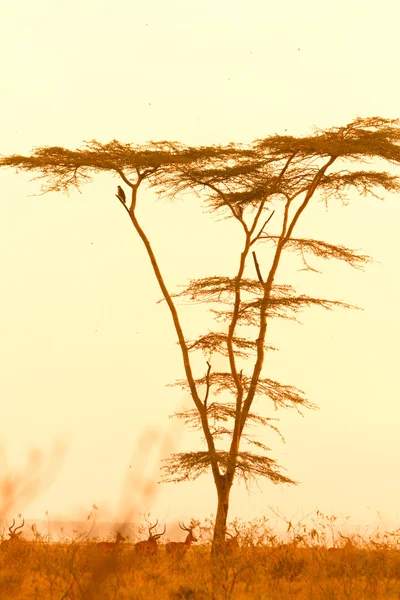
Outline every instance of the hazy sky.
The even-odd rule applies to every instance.
[[[338,0],[329,7],[316,0],[278,2],[258,1],[75,1],[63,4],[43,0],[3,3],[0,9],[0,43],[2,60],[0,154],[27,153],[36,145],[78,146],[85,140],[136,142],[168,139],[196,144],[247,141],[273,133],[308,134],[312,128],[346,124],[358,116],[399,117],[400,85],[396,69],[400,52],[398,2],[384,0],[378,3]],[[27,504],[20,501],[10,512],[41,518],[47,509],[53,518],[77,518],[96,503],[105,519],[120,511],[128,474],[136,488],[127,504],[168,520],[215,514],[216,500],[210,477],[191,484],[159,486],[153,501],[142,499],[138,478],[144,468],[150,477],[169,436],[173,451],[197,446],[194,440],[166,417],[188,400],[179,389],[164,387],[184,374],[171,320],[165,304],[155,304],[161,296],[145,253],[115,195],[117,180],[104,175],[69,197],[58,194],[39,196],[40,184],[9,171],[0,172],[1,328],[0,347],[1,438],[4,447],[3,474],[23,471],[31,448],[39,447],[47,458],[57,439],[66,445],[66,455],[53,484]],[[288,487],[262,482],[248,494],[244,486],[234,488],[231,515],[248,519],[262,514],[269,505],[278,506],[286,515],[313,510],[353,515],[354,522],[374,521],[377,509],[388,522],[398,520],[400,425],[398,378],[399,300],[398,198],[389,196],[385,202],[354,197],[350,207],[335,206],[327,213],[321,203],[311,211],[301,228],[311,236],[362,250],[377,260],[363,274],[341,265],[326,265],[324,277],[289,270],[280,277],[298,284],[304,291],[360,305],[363,312],[310,310],[302,315],[303,326],[274,322],[270,341],[282,349],[269,359],[267,376],[301,387],[321,409],[302,418],[294,412],[270,413],[280,417],[286,446],[272,432],[260,431],[260,437],[300,486]],[[155,202],[151,194],[143,194],[139,209],[171,291],[192,277],[235,272],[238,228],[233,222],[214,223],[195,204]],[[211,325],[196,309],[184,308],[183,322],[188,338]],[[204,365],[198,361],[198,376],[203,375]]]

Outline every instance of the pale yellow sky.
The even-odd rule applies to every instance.
[[[399,117],[400,84],[395,70],[400,53],[398,2],[366,3],[338,1],[329,8],[317,1],[260,2],[209,1],[72,1],[65,5],[42,1],[3,4],[0,9],[0,49],[2,58],[0,154],[24,153],[39,145],[79,146],[83,140],[135,142],[169,139],[195,144],[247,141],[273,133],[307,134],[311,128],[345,124],[358,116]],[[0,432],[10,469],[22,469],[30,448],[37,445],[47,453],[56,439],[66,440],[67,454],[55,483],[29,504],[17,506],[26,516],[41,517],[47,509],[53,517],[76,518],[96,502],[107,519],[120,507],[121,486],[141,434],[149,428],[174,437],[176,449],[197,446],[166,417],[185,401],[184,393],[164,386],[184,374],[169,314],[163,304],[148,260],[114,194],[117,181],[104,175],[69,198],[59,194],[37,196],[39,185],[11,172],[0,172],[1,332],[0,342],[2,415]],[[290,412],[279,413],[286,446],[268,432],[259,432],[290,476],[302,483],[297,487],[279,487],[263,481],[249,496],[242,485],[232,494],[231,517],[251,518],[262,514],[268,505],[278,506],[289,516],[297,511],[319,510],[353,515],[356,522],[373,521],[376,509],[395,522],[399,515],[399,442],[398,341],[400,335],[397,226],[400,215],[398,198],[392,196],[384,202],[355,198],[350,207],[337,206],[326,213],[322,204],[315,207],[300,228],[309,235],[362,250],[379,261],[360,274],[344,266],[326,265],[324,277],[287,270],[280,280],[293,281],[304,291],[361,305],[364,312],[304,312],[303,327],[277,322],[271,327],[272,343],[282,348],[269,359],[268,376],[299,387],[321,408],[302,417]],[[229,222],[214,223],[193,204],[168,205],[143,194],[140,210],[171,291],[191,277],[234,272],[237,227]],[[204,478],[195,483],[160,486],[153,504],[140,505],[162,519],[203,517],[215,511],[215,495],[211,481]],[[198,309],[184,309],[183,318],[188,337],[210,327]],[[149,463],[136,451],[138,469]]]

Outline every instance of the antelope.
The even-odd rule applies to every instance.
[[[185,555],[188,550],[193,542],[197,542],[197,538],[193,534],[193,527],[188,528],[182,523],[178,523],[181,529],[188,532],[188,534],[184,542],[170,542],[166,544],[166,551],[169,555],[181,557]]]
[[[9,539],[5,540],[3,540],[2,544],[17,543],[21,541],[21,537],[22,531],[21,531],[17,533],[17,529],[22,529],[24,525],[24,519],[22,520],[22,524],[13,530],[13,528],[15,525],[15,519],[13,519],[13,523],[12,524],[10,528],[9,526]]]
[[[156,524],[148,527],[149,536],[147,540],[141,541],[135,544],[134,548],[136,553],[141,554],[156,554],[158,551],[158,545],[157,541],[161,536],[165,534],[166,530],[166,526],[164,524],[164,531],[161,533],[151,533],[156,528],[158,524],[158,519]]]
[[[102,550],[112,550],[116,548],[121,541],[125,541],[126,538],[122,536],[122,534],[118,531],[117,530],[116,538],[114,542],[107,542],[103,541],[97,543],[97,547]]]
[[[235,536],[232,534],[228,532],[225,533],[230,536],[230,539],[225,539],[225,551],[228,553],[232,553],[238,550],[239,547],[238,538],[240,534],[235,525],[234,528],[236,532]]]

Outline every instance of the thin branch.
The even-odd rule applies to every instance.
[[[260,237],[263,233],[264,229],[269,222],[272,218],[275,212],[275,210],[273,210],[271,214],[265,222],[258,233],[251,242],[250,245],[254,244]],[[267,234],[266,235],[267,237]]]
[[[210,387],[210,379],[211,365],[207,360],[208,370],[207,368],[206,379],[206,391],[204,401],[204,406],[206,412],[207,410],[207,403],[209,395]]]
[[[243,211],[236,211],[233,205],[228,199],[226,194],[215,185],[209,182],[199,181],[193,179],[196,183],[209,188],[215,192],[215,193],[221,197],[225,205],[228,206],[232,214],[242,225],[247,235],[248,232],[248,228],[246,223],[243,218]]]
[[[252,253],[256,270],[258,278],[261,284],[264,284],[258,261],[256,255],[255,251],[252,252]]]
[[[304,249],[302,248],[300,248],[301,256],[305,269],[300,269],[303,271],[311,271],[318,274],[321,274],[321,272],[314,268],[309,265],[306,260],[304,253]]]

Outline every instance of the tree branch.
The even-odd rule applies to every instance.
[[[255,251],[252,252],[252,253],[256,270],[258,278],[261,284],[264,284],[258,261],[256,255]]]
[[[273,283],[280,260],[286,239],[290,238],[294,228],[300,216],[308,204],[316,189],[319,182],[329,167],[335,160],[337,156],[331,156],[329,160],[319,169],[314,178],[303,202],[295,214],[288,228],[286,229],[288,221],[288,213],[291,200],[289,198],[286,204],[284,219],[282,229],[281,238],[278,242],[270,271],[266,282],[264,285],[264,293],[262,303],[260,309],[260,316],[259,335],[257,339],[257,357],[252,376],[250,388],[245,399],[241,412],[240,421],[240,428],[242,431],[247,417],[252,404],[263,365],[265,349],[264,348],[267,329],[267,317],[266,313],[271,293]]]
[[[260,239],[260,237],[262,234],[264,229],[269,222],[272,218],[275,212],[275,210],[273,210],[271,214],[265,222],[263,226],[261,228],[258,233],[251,242],[251,245],[255,243],[256,241]]]
[[[209,395],[210,387],[210,379],[211,365],[207,360],[208,370],[207,368],[206,379],[206,391],[204,400],[204,404],[205,412],[207,412],[207,403]]]

